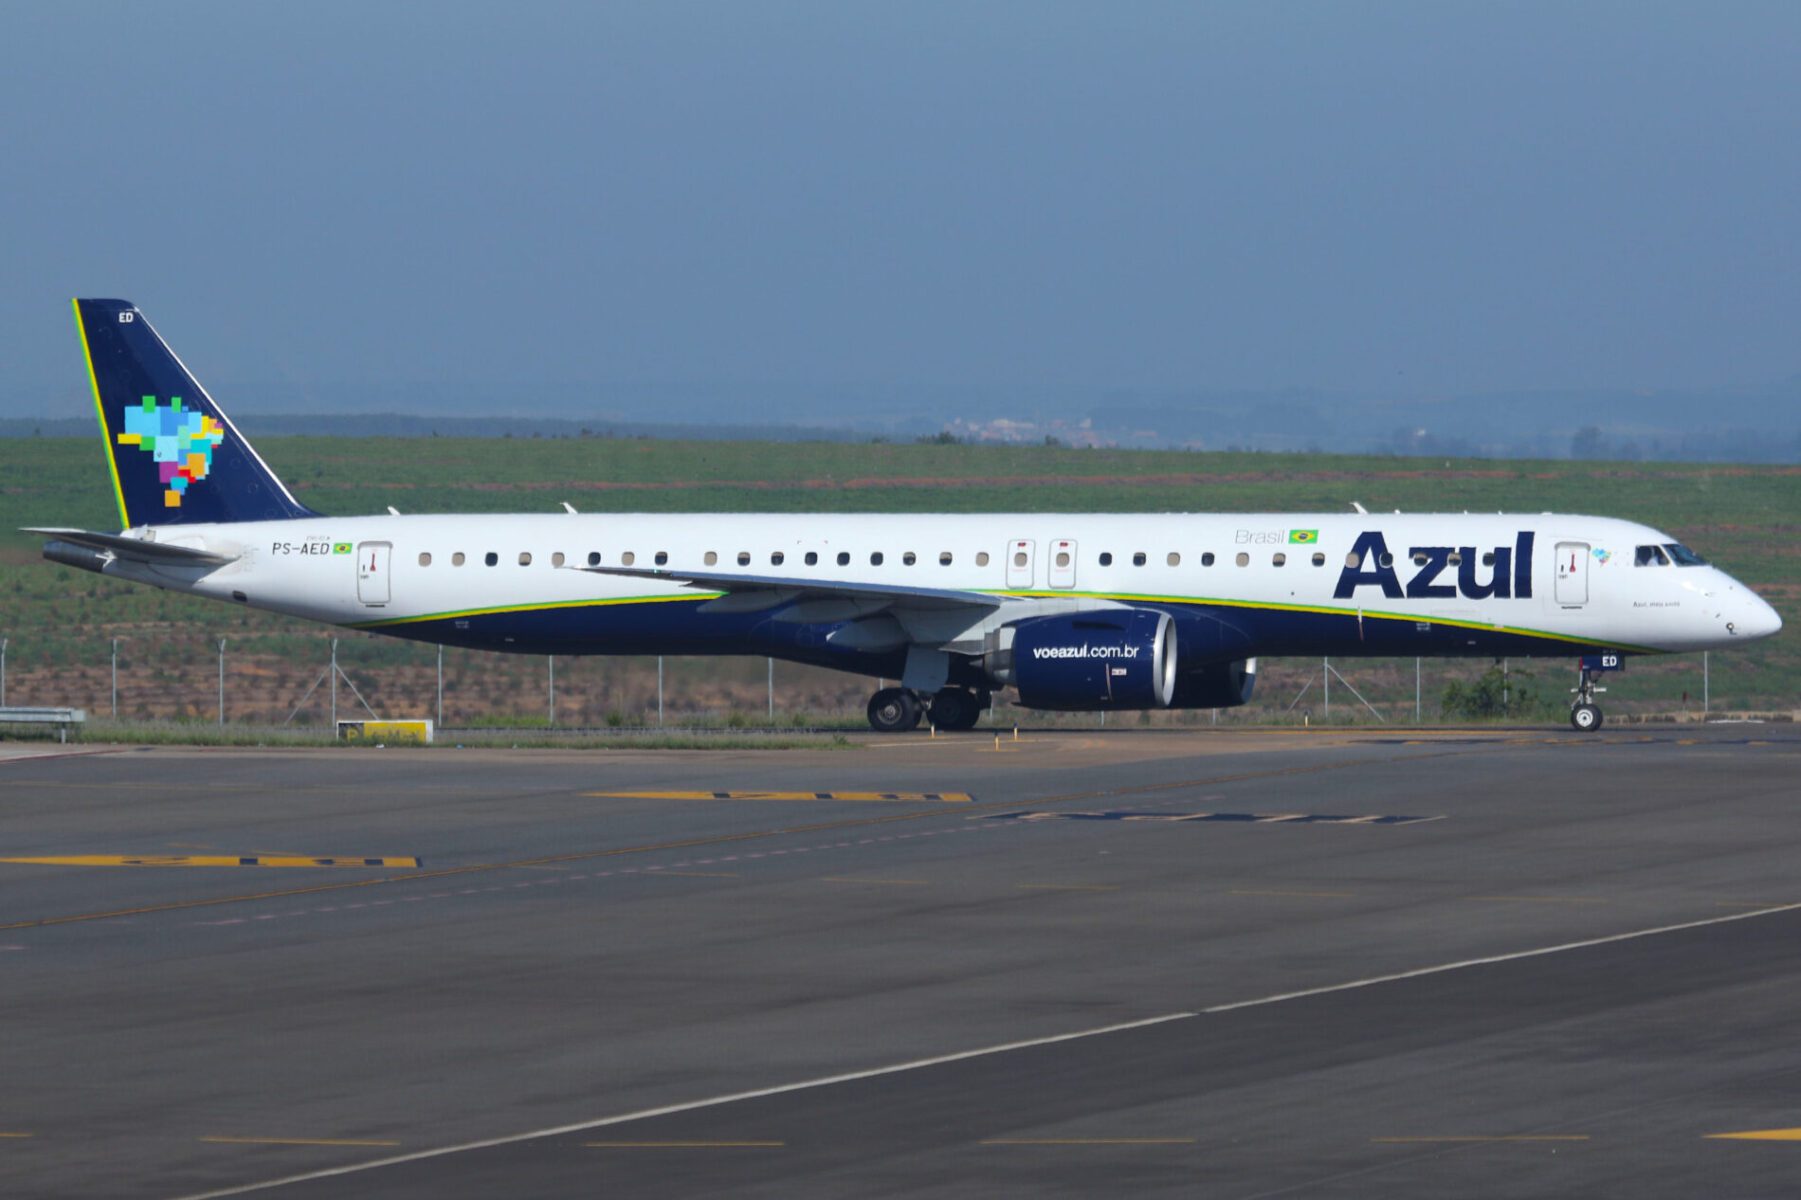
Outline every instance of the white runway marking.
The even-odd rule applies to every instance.
[[[1149,1027],[1156,1025],[1483,966],[1526,959],[1801,910],[1799,902],[1748,912],[1736,913],[1508,953],[1456,961],[1323,986],[1215,1005],[1190,1012],[1177,1012],[1061,1034],[1029,1039],[626,1113],[292,1175],[183,1196],[176,1200],[211,1200],[472,1151],[559,1136],[756,1099],[927,1068],[967,1060]]]

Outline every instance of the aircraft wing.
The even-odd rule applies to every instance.
[[[814,601],[844,601],[859,604],[867,612],[889,607],[920,611],[968,611],[973,616],[985,614],[1012,602],[1012,598],[973,591],[779,576],[681,571],[673,569],[601,566],[582,566],[573,568],[592,573],[671,582],[744,599],[754,608],[757,597],[765,597],[770,605],[789,600]]]
[[[20,531],[51,539],[47,549],[59,542],[110,554],[116,559],[164,566],[219,566],[235,561],[242,556],[220,554],[191,547],[153,542],[117,535],[65,528],[24,528]]]

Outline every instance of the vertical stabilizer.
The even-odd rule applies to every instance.
[[[213,523],[297,518],[317,515],[297,502],[131,302],[111,299],[75,299],[74,306],[123,526]]]

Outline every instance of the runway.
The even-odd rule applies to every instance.
[[[0,1194],[24,1196],[587,1196],[611,1188],[652,1195],[1687,1196],[1782,1193],[1801,1164],[1801,889],[1800,738],[1791,727],[1742,725],[1679,731],[1431,733],[1149,731],[859,740],[853,749],[814,752],[130,751],[0,761],[0,965],[7,1031],[0,1057]]]

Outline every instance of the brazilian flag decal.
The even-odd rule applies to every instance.
[[[1312,544],[1318,542],[1318,529],[1308,529],[1304,530],[1289,530],[1288,543],[1292,545],[1297,544]]]
[[[334,543],[332,550],[333,555],[348,555],[352,553],[352,543]]]

